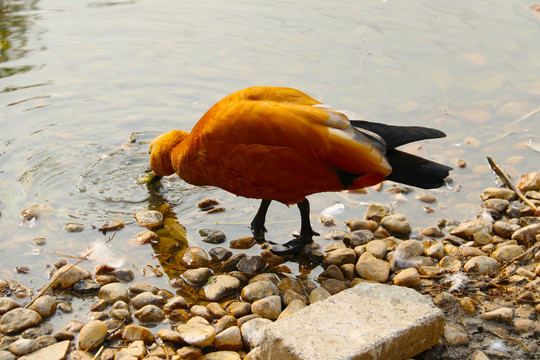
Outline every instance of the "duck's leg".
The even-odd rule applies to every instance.
[[[260,239],[264,239],[264,233],[267,231],[264,225],[266,216],[271,200],[262,200],[259,208],[251,224],[251,229],[255,239],[259,240]]]
[[[314,232],[311,226],[309,217],[310,207],[308,200],[304,199],[302,202],[298,203],[298,207],[300,211],[301,219],[301,225],[300,236],[297,238],[280,245],[276,245],[270,248],[271,252],[277,255],[282,255],[295,254],[301,251],[305,245],[309,244],[313,241],[312,237],[320,235],[318,233]]]

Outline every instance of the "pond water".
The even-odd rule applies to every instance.
[[[399,202],[393,192],[369,190],[367,195],[343,193],[313,195],[311,199],[314,229],[325,235],[329,230],[317,221],[319,212],[336,203],[345,204],[345,211],[335,216],[338,227],[344,229],[343,220],[364,217],[369,201],[393,206],[394,212],[406,214],[416,231],[436,224],[439,219],[462,220],[474,217],[482,189],[498,185],[484,157],[491,156],[515,179],[522,173],[539,170],[540,129],[540,46],[540,13],[531,0],[519,1],[270,1],[219,0],[207,1],[128,0],[124,1],[6,0],[0,2],[0,278],[17,280],[35,291],[47,282],[48,266],[67,254],[76,255],[97,239],[108,239],[96,229],[108,221],[121,220],[127,224],[110,243],[136,273],[138,279],[166,287],[166,277],[158,278],[145,267],[160,265],[149,246],[135,246],[127,240],[142,231],[132,219],[136,212],[169,204],[180,223],[186,226],[189,243],[209,249],[197,232],[204,227],[224,230],[229,240],[251,234],[248,227],[259,201],[240,198],[215,188],[195,188],[174,177],[165,181],[158,194],[137,181],[148,167],[148,142],[158,134],[174,128],[189,130],[209,107],[227,94],[252,85],[293,86],[338,109],[351,109],[370,120],[405,125],[421,125],[439,128],[449,137],[416,144],[405,149],[454,166],[451,186],[431,191],[438,199],[429,215],[414,197],[423,191],[415,190]],[[268,215],[268,239],[284,243],[299,226],[297,208],[274,204]],[[48,205],[52,210],[37,220],[23,225],[19,213],[34,204]],[[205,197],[216,197],[227,210],[213,215],[198,211],[197,203]],[[67,222],[84,223],[85,231],[70,234],[62,229]],[[30,266],[30,274],[15,273],[17,265]],[[39,247],[32,241],[42,236],[47,244]],[[460,158],[468,164],[463,170],[455,165]],[[295,275],[299,270],[297,263],[287,263]],[[323,246],[330,242],[321,237],[316,240]],[[259,254],[257,245],[246,253]]]

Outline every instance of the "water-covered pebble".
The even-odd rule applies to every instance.
[[[135,219],[138,225],[142,227],[146,227],[149,229],[154,229],[159,227],[163,225],[163,215],[159,211],[151,210],[146,210],[148,211],[143,211],[135,214]]]
[[[59,288],[64,289],[72,287],[74,284],[83,279],[90,279],[92,275],[88,271],[77,266],[69,265],[64,265],[54,273],[50,281],[52,288]]]
[[[217,301],[221,299],[226,296],[239,291],[241,287],[240,281],[236,278],[232,276],[228,275],[217,275],[211,277],[207,282],[207,283],[204,287],[204,291],[206,299],[210,301]]]
[[[200,267],[202,268],[193,269],[189,269],[185,271],[182,275],[185,280],[190,284],[195,285],[201,285],[205,283],[210,277],[213,273],[211,269],[206,267]]]
[[[125,302],[129,302],[129,295],[127,289],[122,284],[118,283],[111,283],[103,286],[100,288],[98,296],[99,298],[104,300],[110,304],[114,304],[115,302],[120,300]]]

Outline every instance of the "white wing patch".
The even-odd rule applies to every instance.
[[[331,135],[334,135],[343,139],[349,141],[354,139],[355,135],[354,131],[352,127],[350,127],[347,129],[337,129],[329,126],[328,130]]]
[[[329,106],[324,104],[317,104],[313,106],[321,109],[330,116],[329,117],[325,124],[329,127],[339,129],[346,129],[350,126],[350,122],[348,117],[340,112],[335,110]]]

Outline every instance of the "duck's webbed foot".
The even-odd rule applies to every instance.
[[[299,252],[307,245],[313,242],[312,236],[319,236],[319,234],[312,229],[309,218],[309,203],[307,199],[305,199],[301,202],[297,204],[300,211],[301,217],[301,227],[300,236],[283,244],[275,245],[270,248],[270,251],[276,255],[286,255],[295,254]]]

